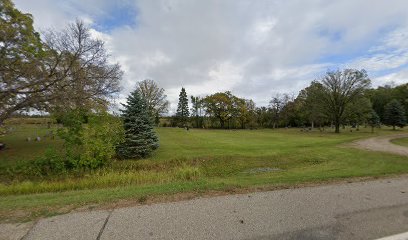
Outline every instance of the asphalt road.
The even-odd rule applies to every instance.
[[[17,225],[4,224],[0,226],[0,239],[186,239],[375,239],[408,231],[408,177],[353,183],[347,183],[292,189],[208,198],[203,198],[187,201],[149,205],[116,209],[109,211],[97,211],[74,213],[43,219],[35,223],[28,223]]]

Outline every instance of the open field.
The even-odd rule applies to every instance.
[[[299,129],[259,130],[186,130],[173,128],[157,128],[161,146],[150,159],[138,160],[116,161],[105,168],[89,173],[72,173],[57,177],[40,179],[16,177],[15,181],[5,180],[8,169],[22,162],[32,160],[43,154],[46,148],[52,146],[61,147],[62,141],[49,139],[39,142],[26,142],[25,137],[44,134],[49,130],[43,125],[39,126],[25,125],[16,127],[14,132],[0,139],[6,143],[9,148],[0,153],[0,170],[2,182],[0,186],[0,217],[4,219],[24,219],[64,212],[77,207],[99,204],[113,204],[119,200],[143,202],[168,195],[183,193],[205,194],[214,191],[235,191],[241,189],[251,189],[262,188],[267,189],[342,179],[346,178],[369,177],[408,173],[408,157],[350,148],[347,143],[363,138],[397,133],[387,129],[379,130],[372,135],[369,128],[351,132],[347,130],[340,134],[315,131],[302,133]],[[400,133],[408,131],[396,131]]]
[[[397,144],[399,145],[408,147],[408,138],[400,138],[398,139],[392,140],[392,143]]]

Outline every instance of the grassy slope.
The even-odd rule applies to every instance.
[[[364,129],[359,132],[345,132],[340,134],[313,132],[304,133],[296,129],[240,131],[214,130],[194,130],[186,131],[182,129],[162,128],[158,130],[161,145],[158,151],[149,159],[137,161],[117,161],[110,167],[82,177],[67,176],[57,180],[30,181],[14,183],[10,185],[0,185],[0,217],[12,217],[18,209],[36,215],[41,215],[69,206],[74,207],[88,204],[113,202],[119,199],[143,199],[147,196],[185,192],[205,192],[211,190],[229,190],[237,188],[246,188],[289,185],[354,177],[374,176],[408,173],[408,162],[406,157],[381,153],[371,152],[350,148],[345,143],[361,138],[394,133],[386,130],[372,134]],[[11,149],[0,153],[0,162],[9,166],[19,159],[29,159],[42,152],[45,146],[52,144],[60,145],[59,141],[37,142],[28,149],[24,147],[24,138],[32,129],[26,128],[5,138]],[[278,171],[266,172],[256,171],[260,168],[280,169]]]
[[[398,139],[392,140],[392,143],[408,147],[408,138],[400,138]]]

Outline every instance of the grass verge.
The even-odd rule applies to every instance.
[[[371,134],[370,129],[336,134],[329,132],[301,132],[297,129],[224,131],[220,130],[194,130],[186,131],[182,129],[160,128],[158,132],[161,146],[150,159],[138,160],[115,161],[108,167],[91,172],[81,173],[68,173],[64,175],[41,178],[26,178],[19,176],[8,178],[0,183],[0,217],[2,221],[21,221],[65,212],[84,206],[112,205],[125,201],[142,203],[167,196],[186,194],[190,196],[204,195],[213,192],[233,192],[258,189],[270,189],[296,186],[311,183],[336,181],[340,179],[349,179],[395,175],[408,173],[408,157],[383,153],[379,153],[351,148],[346,144],[357,139],[396,133],[385,129]],[[0,139],[8,144],[8,149],[0,153],[0,173],[4,173],[11,167],[41,155],[46,147],[61,145],[59,140],[46,140],[39,142],[32,142],[26,147],[25,136],[42,131],[49,131],[39,127],[22,126],[10,134]]]

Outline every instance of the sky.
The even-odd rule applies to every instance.
[[[309,85],[311,81],[322,77],[327,71],[347,68],[366,69],[374,87],[386,84],[399,84],[408,82],[408,0],[256,0],[117,0],[14,0],[16,7],[22,11],[33,14],[35,28],[40,32],[50,28],[61,29],[77,19],[83,20],[91,28],[92,36],[104,40],[113,62],[119,62],[124,72],[120,101],[124,100],[127,94],[135,88],[137,82],[146,79],[152,79],[165,89],[170,104],[170,114],[176,110],[178,97],[181,87],[185,87],[188,95],[203,96],[217,92],[230,90],[234,95],[254,100],[258,106],[266,106],[273,95],[281,93],[296,94],[303,88]]]

